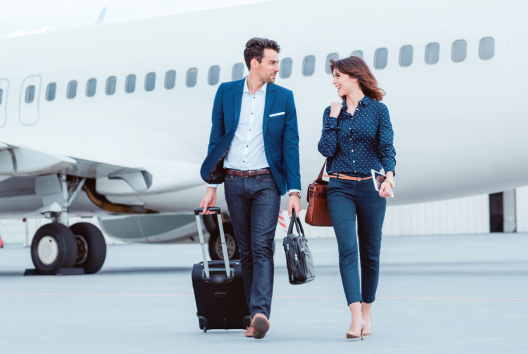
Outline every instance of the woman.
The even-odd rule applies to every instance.
[[[393,144],[393,132],[387,107],[381,101],[385,91],[378,88],[376,80],[363,60],[355,55],[341,60],[332,60],[330,65],[338,95],[343,99],[342,103],[333,102],[324,112],[322,134],[318,147],[320,153],[327,158],[327,170],[330,178],[327,197],[329,213],[338,240],[340,273],[347,301],[352,314],[352,322],[346,338],[358,338],[371,334],[371,306],[374,301],[379,277],[379,260],[381,241],[381,233],[386,207],[386,198],[390,197],[394,186],[395,157],[396,153]],[[383,167],[387,178],[376,192],[372,179],[371,170],[380,171]],[[361,286],[358,265],[358,240],[361,265]],[[358,236],[356,241],[356,215],[358,224]]]

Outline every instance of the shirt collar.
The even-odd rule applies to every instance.
[[[359,101],[359,105],[360,104],[364,106],[367,106],[370,102],[372,99],[365,95],[362,100]],[[345,111],[346,112],[347,107],[346,100],[344,100],[342,104]]]
[[[247,78],[246,76],[244,83],[244,88],[243,92],[246,93],[246,92],[249,93],[249,91],[247,83]],[[265,84],[260,88],[260,90],[255,93],[259,93],[257,92],[262,91],[265,95],[266,93],[267,87],[267,83],[263,83]]]

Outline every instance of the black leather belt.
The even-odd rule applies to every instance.
[[[264,169],[244,171],[243,171],[231,169],[225,169],[225,173],[228,174],[238,176],[245,178],[254,176],[267,174],[271,174],[271,170],[268,168]]]

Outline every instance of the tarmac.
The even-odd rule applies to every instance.
[[[340,279],[336,239],[312,239],[309,243],[315,261],[317,276],[313,283],[297,286],[288,284],[282,243],[277,241],[275,280],[270,332],[263,340],[245,338],[242,330],[212,330],[204,333],[199,329],[190,274],[192,264],[200,260],[199,244],[170,245],[109,245],[105,266],[98,274],[79,276],[21,276],[26,268],[33,268],[28,248],[6,246],[0,250],[0,354],[114,353],[410,353],[528,353],[528,234],[487,234],[465,236],[385,237],[382,243],[381,272],[377,296],[373,309],[373,334],[363,339],[346,340],[345,334],[350,324],[350,317]]]

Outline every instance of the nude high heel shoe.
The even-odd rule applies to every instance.
[[[361,338],[362,341],[363,339],[363,337],[364,333],[363,333],[365,325],[365,323],[362,319],[362,324],[360,330],[356,331],[350,331],[346,333],[346,339]]]
[[[363,332],[363,334],[364,336],[371,335],[372,321],[370,316],[370,325],[367,329],[366,324],[365,322],[365,328]]]

